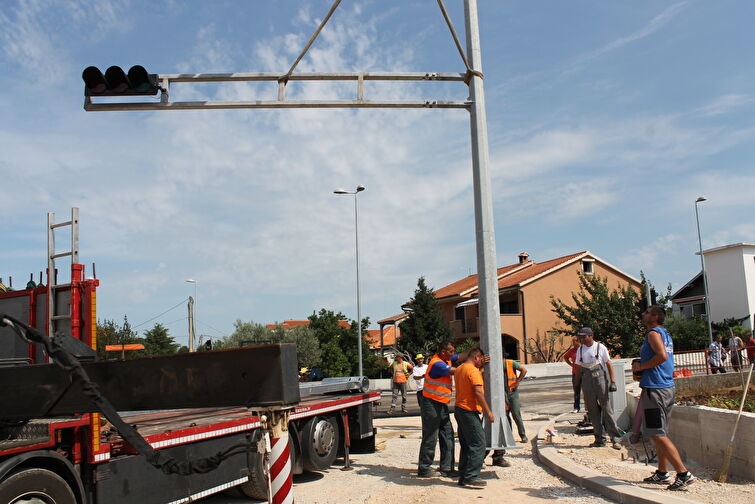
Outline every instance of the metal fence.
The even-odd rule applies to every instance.
[[[705,350],[693,350],[691,351],[684,351],[674,352],[674,376],[677,377],[711,374],[711,367],[708,361]],[[740,360],[741,366],[732,365],[731,353],[727,352],[727,358],[723,363],[723,367],[726,372],[737,371],[747,366],[748,361],[744,351],[740,351]]]

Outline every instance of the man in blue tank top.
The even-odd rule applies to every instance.
[[[654,304],[642,313],[642,323],[647,328],[646,337],[640,350],[640,361],[632,364],[633,374],[641,374],[640,386],[642,391],[639,407],[643,409],[643,433],[651,438],[655,444],[658,460],[658,469],[649,477],[644,479],[645,482],[664,484],[671,481],[667,466],[672,465],[676,472],[676,480],[667,487],[668,490],[679,490],[694,482],[696,478],[686,468],[675,445],[668,437],[668,425],[675,398],[673,342],[669,332],[662,326],[665,319],[665,308]]]

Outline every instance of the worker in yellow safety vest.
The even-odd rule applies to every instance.
[[[506,401],[506,412],[509,425],[512,425],[512,416],[520,437],[520,442],[527,443],[528,441],[524,424],[521,413],[521,406],[518,387],[520,383],[527,374],[527,369],[517,362],[511,359],[504,359],[504,370]],[[494,450],[492,457],[492,464],[498,466],[507,467],[511,464],[504,458],[505,450]]]

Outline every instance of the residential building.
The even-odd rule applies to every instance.
[[[537,340],[545,341],[552,329],[559,326],[560,322],[552,309],[551,296],[569,303],[572,293],[579,291],[579,274],[596,275],[607,279],[609,289],[630,286],[640,291],[640,281],[588,251],[577,253],[541,262],[532,261],[527,253],[519,254],[517,263],[498,268],[497,272],[501,329],[503,346],[507,355],[523,362],[528,362],[532,360],[525,350]],[[434,291],[444,318],[451,325],[456,340],[479,339],[478,277],[475,273]],[[569,345],[570,341],[556,341],[556,349],[560,350]],[[407,316],[402,314],[378,323],[393,324],[392,319]]]
[[[754,326],[755,306],[755,243],[737,243],[709,249],[703,251],[707,275],[711,321],[717,322],[727,318],[747,318],[743,325],[751,330]],[[702,286],[702,276],[699,272],[694,278],[672,296],[673,310],[691,316],[689,303],[704,304],[704,290]]]

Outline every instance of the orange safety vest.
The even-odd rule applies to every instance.
[[[506,371],[506,391],[509,392],[511,391],[511,387],[516,380],[517,380],[517,376],[514,369],[513,364],[513,360],[505,359]]]
[[[451,362],[442,359],[436,354],[431,359],[428,365],[424,380],[423,397],[429,398],[438,402],[446,404],[450,403],[452,395],[452,376],[450,373],[445,376],[438,378],[431,378],[429,373],[435,363],[439,361],[451,366]]]

